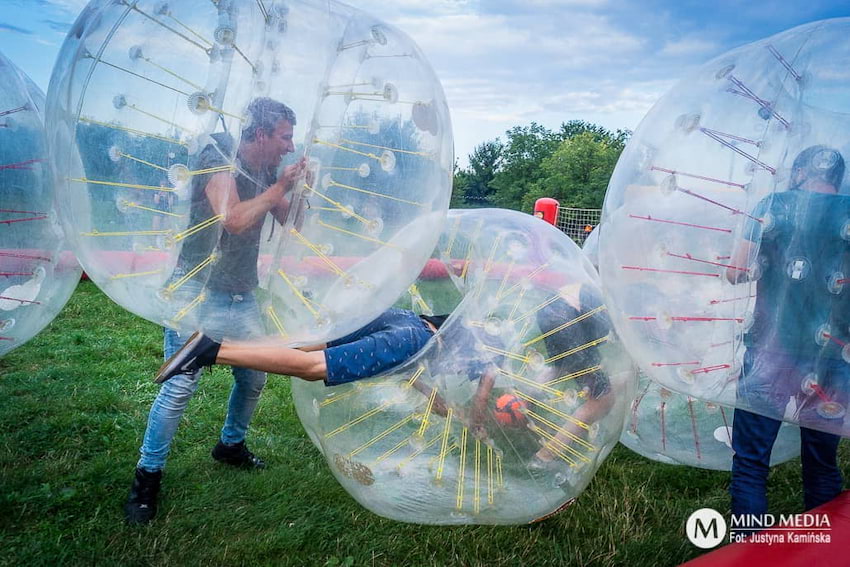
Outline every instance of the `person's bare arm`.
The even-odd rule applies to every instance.
[[[257,224],[271,209],[279,204],[284,194],[284,187],[279,181],[270,186],[266,191],[253,198],[242,201],[239,197],[236,185],[236,179],[228,172],[215,173],[205,187],[205,192],[215,215],[224,215],[223,226],[230,234],[239,234]]]
[[[483,429],[484,422],[487,410],[487,404],[495,382],[496,371],[492,366],[488,366],[481,377],[472,401],[470,426],[474,436],[479,438],[486,437],[486,433]]]
[[[568,445],[573,442],[574,438],[584,438],[588,433],[584,426],[590,427],[610,412],[614,404],[614,396],[610,391],[597,398],[591,398],[581,405],[572,416],[573,420],[566,421],[555,436],[556,442],[548,441],[537,453],[537,457],[545,461],[553,459],[556,455],[547,447],[559,448],[559,445]]]
[[[321,344],[298,347],[298,350],[305,352],[311,352],[322,351],[327,348],[327,343],[323,343]]]
[[[270,211],[274,217],[281,225],[285,224],[288,212],[291,206],[290,201],[290,197],[285,197],[281,198],[280,202],[270,210]]]
[[[305,352],[299,349],[285,348],[274,345],[269,346],[245,344],[229,341],[224,341],[221,346],[216,359],[216,363],[296,377],[309,381],[325,380],[327,373],[325,353],[321,351]]]
[[[753,245],[751,241],[743,239],[739,241],[732,255],[730,262],[731,267],[726,268],[726,279],[731,283],[736,284],[748,280],[752,269],[751,265],[752,261]]]
[[[251,199],[240,200],[237,189],[235,177],[228,172],[220,172],[213,175],[205,188],[205,192],[215,214],[224,216],[223,226],[229,233],[239,234],[260,222],[267,213],[272,212],[279,222],[284,222],[289,206],[289,200],[286,196],[303,173],[307,161],[303,158],[295,164],[285,167],[277,180],[262,193]]]
[[[447,417],[447,405],[442,397],[439,393],[435,395],[434,404],[433,402],[432,411],[443,417]],[[433,388],[430,386],[425,384],[420,380],[418,380],[413,383],[413,388],[423,394],[426,398],[430,398]]]

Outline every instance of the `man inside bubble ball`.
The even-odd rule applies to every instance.
[[[850,365],[842,347],[849,342],[850,301],[841,281],[850,271],[850,244],[847,240],[850,217],[850,196],[837,194],[844,176],[845,162],[839,151],[819,144],[803,150],[793,161],[789,190],[768,196],[757,205],[745,227],[743,240],[737,245],[725,277],[732,283],[756,280],[756,300],[753,323],[743,338],[746,349],[738,390],[739,403],[759,413],[735,409],[732,442],[734,453],[730,491],[733,514],[767,514],[767,483],[771,450],[787,408],[791,406],[800,425],[804,502],[807,510],[819,506],[840,494],[843,480],[836,461],[840,436],[805,427],[807,423],[828,429],[840,426],[846,404],[845,395],[850,378]]]
[[[283,156],[294,152],[293,127],[296,123],[295,113],[286,105],[268,98],[257,98],[249,104],[238,148],[234,149],[234,138],[227,133],[212,134],[212,141],[199,152],[194,170],[220,168],[218,172],[194,175],[191,181],[191,226],[217,215],[223,215],[223,232],[203,231],[184,242],[172,279],[182,278],[212,254],[218,254],[218,260],[211,266],[206,286],[191,278],[179,289],[187,301],[203,293],[207,296],[198,314],[208,329],[227,329],[228,333],[250,336],[253,329],[262,328],[254,291],[258,284],[257,266],[261,230],[267,215],[271,214],[282,224],[290,208],[291,193],[296,182],[305,175],[306,162],[304,158],[277,173]],[[131,491],[124,508],[126,522],[133,524],[145,524],[155,516],[163,468],[181,417],[199,384],[199,369],[183,370],[162,386],[151,408]],[[214,460],[233,466],[249,469],[264,469],[265,463],[246,448],[245,439],[249,424],[266,381],[266,373],[234,365],[232,369],[234,380],[225,421],[219,440],[211,452]],[[169,359],[187,340],[171,329],[165,329],[164,356]],[[236,172],[220,171],[221,166],[232,164],[235,157]]]
[[[216,342],[200,332],[193,334],[179,351],[161,367],[155,378],[158,383],[169,381],[176,376],[198,372],[200,368],[214,364],[237,366],[294,377],[308,381],[322,381],[330,387],[365,379],[387,372],[411,359],[434,337],[449,315],[420,315],[405,309],[391,308],[362,328],[344,337],[325,344],[296,348],[231,341]],[[469,417],[469,425],[473,435],[480,438],[487,438],[484,423],[487,412],[487,403],[495,382],[498,360],[468,360],[471,353],[462,354],[459,350],[470,350],[469,340],[456,340],[447,345],[437,336],[440,347],[440,360],[446,362],[436,372],[466,372],[470,380],[478,381]],[[432,411],[446,417],[448,407],[441,395],[435,395]],[[427,397],[431,395],[431,388],[417,380],[413,387]]]

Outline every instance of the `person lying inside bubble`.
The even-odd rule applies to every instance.
[[[294,377],[307,381],[323,381],[328,388],[384,374],[416,356],[437,333],[450,315],[419,315],[406,309],[390,308],[373,321],[353,333],[325,344],[294,348],[226,340],[217,343],[199,331],[190,336],[183,347],[164,363],[156,375],[155,382],[162,383],[177,375],[191,373],[214,364],[234,366]],[[490,395],[497,376],[500,358],[474,348],[478,342],[491,346],[493,351],[500,351],[498,339],[485,334],[468,331],[460,335],[454,333],[451,344],[437,336],[440,362],[431,370],[434,375],[465,373],[470,381],[478,381],[468,420],[472,434],[481,439],[488,436],[484,428]],[[445,418],[449,407],[441,395],[435,395],[432,410]],[[428,398],[431,394],[431,387],[417,380],[412,386]]]

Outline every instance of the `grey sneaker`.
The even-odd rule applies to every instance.
[[[160,384],[179,374],[193,374],[205,366],[210,366],[215,363],[221,344],[214,341],[199,331],[195,331],[177,352],[162,365],[156,375],[154,381]]]

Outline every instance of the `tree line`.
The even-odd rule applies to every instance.
[[[610,131],[598,125],[580,120],[573,120],[564,123],[554,131],[534,122],[527,126],[516,126],[507,131],[505,142],[499,138],[479,144],[470,155],[468,167],[455,169],[451,204],[452,208],[497,207],[532,212],[535,201],[542,196],[555,198],[565,207],[588,208],[601,208],[608,182],[618,159],[631,133],[627,130]]]

